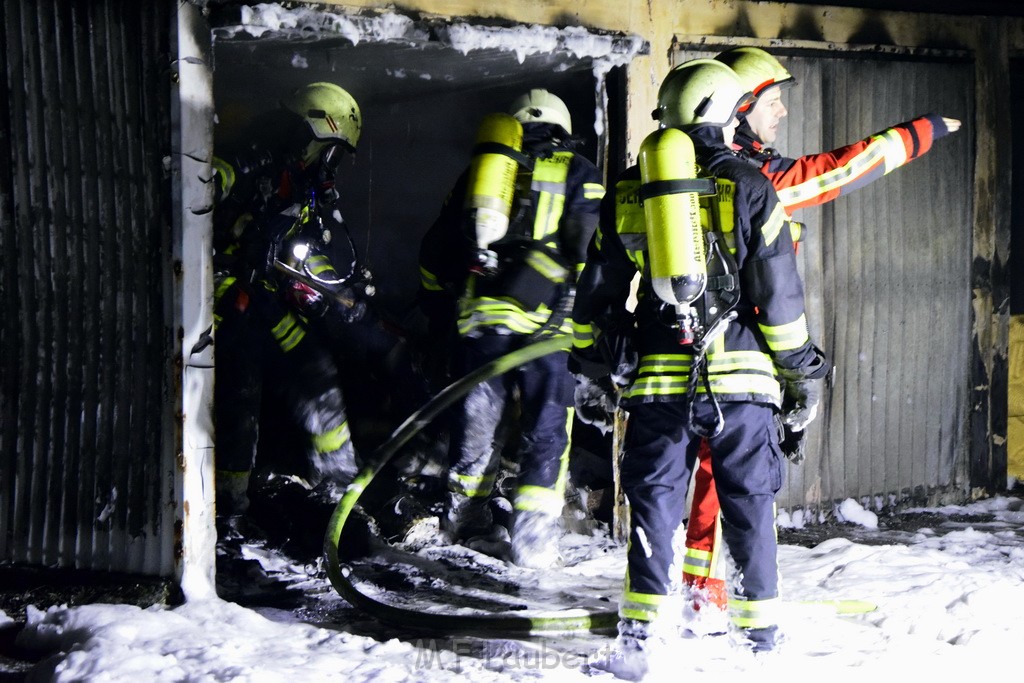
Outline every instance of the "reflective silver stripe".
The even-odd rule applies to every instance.
[[[558,182],[533,180],[531,184],[531,189],[535,191],[546,192],[552,194],[565,195],[566,191],[566,182]]]

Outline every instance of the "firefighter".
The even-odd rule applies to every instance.
[[[794,159],[784,157],[770,145],[776,141],[780,120],[788,114],[781,97],[784,89],[795,85],[795,78],[772,55],[756,47],[736,47],[719,54],[716,59],[731,67],[757,100],[741,110],[732,148],[754,165],[770,180],[790,221],[790,231],[796,244],[801,239],[803,225],[791,219],[795,210],[828,202],[863,186],[928,152],[935,140],[959,129],[960,120],[930,114],[893,126],[852,144],[824,153],[807,155]],[[700,464],[696,474],[692,506],[687,527],[686,554],[683,573],[684,581],[702,590],[698,603],[725,608],[725,583],[716,550],[719,536],[718,507],[709,448],[700,449]],[[793,463],[802,462],[805,432],[785,425],[783,450]]]
[[[451,371],[457,377],[524,346],[542,334],[569,334],[568,312],[576,278],[596,225],[603,188],[596,166],[578,152],[569,110],[559,97],[544,89],[532,89],[517,98],[507,112],[487,115],[480,126],[471,163],[454,188],[421,244],[421,303],[435,339],[456,338]],[[574,382],[566,367],[566,351],[533,361],[473,389],[453,412],[450,425],[448,489],[441,518],[442,530],[451,541],[463,541],[492,532],[493,516],[489,504],[501,466],[502,432],[519,433],[516,455],[518,470],[513,496],[508,560],[520,566],[549,567],[561,562],[557,544],[566,483]],[[518,419],[510,429],[498,428],[508,414]]]
[[[757,651],[773,649],[779,636],[775,614],[779,599],[774,500],[783,480],[776,414],[785,407],[787,419],[806,422],[813,418],[818,388],[830,365],[809,337],[792,241],[784,231],[785,214],[769,181],[728,147],[737,123],[736,114],[749,96],[733,71],[719,61],[700,58],[671,70],[659,90],[657,144],[641,146],[640,164],[624,171],[602,204],[602,218],[578,284],[573,319],[575,333],[570,368],[584,379],[598,383],[610,372],[595,343],[605,332],[601,321],[623,309],[632,279],[639,272],[634,336],[640,366],[620,399],[628,414],[621,471],[622,486],[630,506],[630,535],[624,593],[619,609],[620,646],[643,656],[653,623],[664,617],[673,580],[673,537],[683,522],[686,494],[698,446],[707,437],[716,463],[725,539],[740,571],[729,601],[730,618],[738,633]],[[678,170],[662,178],[651,171],[660,165]],[[712,182],[688,179],[696,173]],[[785,401],[779,381],[785,379]]]
[[[312,329],[313,322],[331,319],[354,321],[364,316],[369,285],[336,207],[335,173],[342,157],[356,148],[362,123],[358,105],[349,93],[335,84],[320,82],[301,87],[284,100],[281,107],[256,119],[245,148],[216,158],[217,201],[214,210],[216,495],[217,516],[222,536],[236,526],[249,506],[250,476],[256,463],[263,402],[271,398],[274,413],[284,413],[302,432],[302,444],[288,444],[307,458],[298,472],[314,491],[332,496],[356,474],[357,464],[340,384],[339,368],[325,338]]]

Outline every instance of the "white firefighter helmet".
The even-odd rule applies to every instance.
[[[355,100],[346,90],[335,84],[326,82],[315,82],[297,89],[282,102],[283,106],[303,118],[307,123],[314,138],[322,142],[340,141],[351,151],[355,150],[360,137],[362,124],[361,113]]]
[[[652,113],[662,128],[675,127],[684,129],[707,125],[723,127],[730,123],[739,109],[751,102],[751,95],[743,86],[738,76],[727,65],[713,59],[696,59],[681,64],[670,71],[659,89],[658,108]]]
[[[508,112],[521,123],[542,122],[561,126],[567,135],[572,133],[572,125],[570,113],[564,102],[546,89],[532,89],[515,100],[510,107]]]

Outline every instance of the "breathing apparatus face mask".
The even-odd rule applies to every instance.
[[[322,178],[326,178],[333,182],[341,161],[345,154],[345,146],[341,143],[329,143],[320,153],[320,173]]]
[[[311,139],[305,146],[299,156],[299,161],[305,175],[313,186],[321,190],[334,187],[336,175],[341,161],[347,151],[343,143],[335,141],[326,141]]]

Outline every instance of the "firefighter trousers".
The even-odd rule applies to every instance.
[[[490,494],[501,463],[501,446],[497,431],[509,409],[518,407],[519,442],[516,451],[519,469],[514,505],[517,510],[537,510],[555,515],[561,514],[568,465],[569,429],[571,424],[574,381],[567,368],[567,352],[558,352],[532,361],[505,374],[482,383],[469,392],[451,419],[449,490],[472,497],[483,497]],[[454,370],[459,377],[522,346],[526,337],[519,335],[485,335],[478,337],[461,339]],[[510,401],[517,393],[519,405],[510,407]]]
[[[659,596],[666,596],[679,576],[671,574],[676,560],[672,541],[685,515],[686,492],[702,438],[687,431],[688,406],[685,401],[641,404],[630,408],[621,469],[622,485],[630,505],[631,525],[625,605],[657,605]],[[782,456],[777,444],[774,408],[764,405],[738,402],[721,404],[725,425],[722,433],[709,439],[723,520],[723,536],[741,573],[737,598],[748,601],[770,601],[778,596],[777,546],[774,519],[774,499],[782,484]],[[710,406],[702,401],[696,409],[698,419],[710,419]],[[642,608],[621,610],[625,616],[645,618]]]
[[[326,347],[308,331],[302,320],[283,305],[275,293],[257,284],[251,286],[236,282],[218,292],[216,307],[214,415],[215,419],[217,469],[232,472],[249,472],[256,463],[264,389],[271,391],[277,405],[308,437],[307,443],[295,444],[295,451],[304,454],[308,461],[300,473],[314,483],[326,477],[342,480],[355,474],[355,459],[336,365]]]

